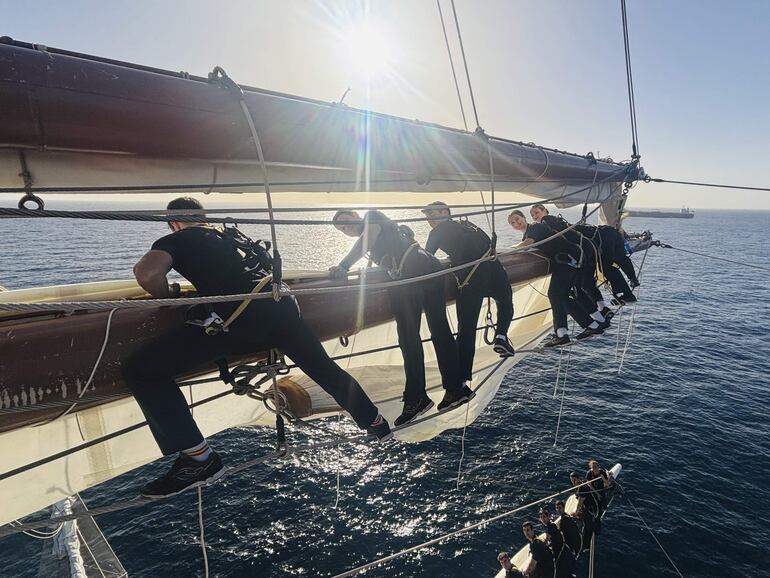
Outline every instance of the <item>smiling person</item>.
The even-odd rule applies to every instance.
[[[404,425],[428,411],[434,404],[426,392],[424,353],[420,332],[421,318],[424,310],[435,351],[445,393],[438,410],[450,409],[467,402],[476,395],[462,381],[459,370],[457,346],[446,316],[445,282],[443,275],[429,279],[388,288],[390,306],[396,322],[399,346],[403,356],[406,381],[402,414],[394,421],[396,426]],[[414,278],[440,271],[441,266],[437,258],[421,249],[408,228],[401,227],[378,210],[369,210],[363,218],[355,211],[342,210],[333,216],[334,227],[347,236],[359,238],[348,254],[337,266],[330,268],[331,277],[338,278],[346,276],[350,268],[367,253],[373,262],[387,270],[393,280]]]
[[[531,560],[524,572],[529,578],[554,578],[555,567],[552,553],[548,546],[542,540],[538,539],[532,523],[527,521],[523,523],[522,530],[525,538],[528,540]]]
[[[604,332],[599,325],[570,293],[577,280],[579,269],[580,249],[560,236],[555,236],[550,228],[541,223],[528,224],[521,210],[514,210],[509,214],[508,221],[512,228],[523,233],[523,239],[519,246],[528,246],[540,241],[547,241],[537,246],[538,250],[549,259],[550,278],[548,297],[552,307],[554,335],[544,343],[544,347],[555,347],[571,344],[567,326],[567,317],[568,313],[585,330],[576,337],[582,339]]]
[[[225,471],[221,459],[209,446],[199,429],[174,377],[194,370],[215,369],[215,362],[230,354],[265,352],[275,348],[288,355],[297,366],[326,391],[351,415],[359,427],[381,440],[392,438],[389,425],[356,381],[331,360],[317,338],[301,317],[293,297],[286,296],[277,302],[272,299],[251,300],[237,315],[238,301],[213,305],[209,318],[226,319],[231,323],[226,331],[183,324],[160,336],[127,360],[123,368],[125,382],[141,408],[151,432],[164,455],[180,454],[166,474],[144,486],[142,495],[153,498],[171,495],[218,478]],[[248,294],[262,285],[269,292],[268,276],[270,267],[258,245],[240,233],[216,228],[203,223],[170,221],[171,233],[155,241],[150,249],[133,267],[138,284],[155,298],[175,297],[180,293],[178,284],[169,285],[167,275],[173,269],[193,284],[200,296]],[[169,202],[167,209],[199,211],[194,216],[205,218],[202,204],[194,198],[184,197]]]
[[[484,297],[493,297],[497,306],[496,334],[493,346],[494,351],[502,357],[514,356],[514,349],[507,336],[513,316],[512,290],[506,271],[496,258],[491,261],[485,261],[454,273],[458,284],[458,294],[456,304],[458,323],[458,334],[457,341],[460,358],[460,370],[463,380],[471,381],[479,315]],[[440,200],[426,206],[422,211],[428,218],[428,223],[431,229],[424,249],[434,256],[439,249],[449,256],[453,268],[490,255],[493,251],[490,238],[483,230],[468,221],[452,219],[450,208]]]

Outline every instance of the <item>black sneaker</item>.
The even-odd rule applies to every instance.
[[[600,335],[604,333],[604,329],[600,326],[596,328],[589,328],[591,327],[586,328],[580,333],[576,337],[577,340],[582,340],[590,337],[594,335]]]
[[[514,348],[510,342],[507,337],[500,336],[495,338],[493,346],[493,350],[501,356],[499,357],[509,357],[514,356],[515,352]],[[439,405],[439,409],[441,409],[440,404]]]
[[[141,492],[142,496],[153,499],[171,496],[182,492],[188,489],[202,485],[215,480],[224,474],[225,470],[219,455],[213,451],[208,459],[202,462],[196,461],[191,458],[181,455],[176,459],[168,472],[161,477],[145,485]]]
[[[426,396],[416,402],[408,403],[410,402],[405,402],[403,412],[394,422],[395,426],[400,426],[408,423],[419,416],[425,413],[434,406],[434,402],[428,397]]]
[[[436,408],[440,411],[456,407],[468,402],[475,397],[476,394],[466,385],[464,385],[458,389],[452,390],[447,390],[442,400]]]
[[[604,307],[601,311],[602,316],[603,316],[608,324],[615,315],[615,314],[610,308],[606,307]]]
[[[555,334],[551,334],[547,340],[543,342],[543,347],[550,348],[568,345],[571,343],[570,336],[566,335],[559,337]]]
[[[386,419],[380,415],[376,421],[366,429],[369,436],[381,442],[389,440],[393,438],[393,434]]]

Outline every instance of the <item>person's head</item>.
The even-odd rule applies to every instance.
[[[570,482],[571,482],[573,486],[579,485],[583,481],[578,473],[573,471],[569,474]]]
[[[197,199],[190,197],[179,197],[169,202],[167,206],[167,210],[183,210],[188,211],[192,210],[197,212],[191,213],[186,213],[186,216],[197,217],[205,217],[204,207]],[[169,221],[168,225],[171,230],[175,232],[190,226],[194,226],[200,222],[174,221]],[[200,213],[196,211],[200,209]]]
[[[518,210],[513,210],[508,217],[508,222],[511,227],[520,232],[525,232],[527,228],[528,224],[525,216],[522,211]]]
[[[556,512],[559,516],[563,516],[565,512],[565,502],[560,500],[555,503],[555,508]]]
[[[531,207],[530,212],[533,222],[539,223],[543,217],[549,214],[549,212],[543,204],[536,204]]]
[[[531,541],[535,539],[536,535],[535,536],[534,526],[531,522],[527,521],[522,524],[522,530],[524,535],[527,540]]]
[[[600,470],[599,463],[595,460],[592,460],[588,461],[588,466],[591,472],[597,474],[598,474],[599,470]]]
[[[335,228],[344,234],[350,237],[358,237],[363,234],[364,226],[363,220],[357,212],[352,210],[339,210],[334,216],[332,220]]]
[[[428,224],[433,228],[434,228],[443,221],[451,218],[451,208],[442,201],[435,201],[423,207],[422,212],[426,215]]]
[[[510,558],[510,553],[503,551],[498,554],[497,559],[503,569],[507,571],[507,570],[511,569],[512,566]]]
[[[546,525],[550,522],[550,516],[548,512],[544,509],[540,509],[538,515],[539,521],[540,519],[541,524]]]

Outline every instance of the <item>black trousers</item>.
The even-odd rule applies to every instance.
[[[349,412],[359,427],[364,428],[371,424],[378,414],[377,409],[355,379],[331,360],[315,335],[302,319],[292,298],[284,297],[279,303],[269,300],[254,301],[230,327],[229,331],[213,336],[206,335],[201,328],[183,325],[164,335],[128,359],[123,368],[124,378],[143,412],[155,439],[165,456],[194,446],[202,441],[203,437],[173,376],[199,369],[215,369],[215,361],[234,353],[258,352],[276,348],[289,357],[304,372],[333,397],[342,408]]]
[[[490,297],[495,300],[497,307],[496,333],[502,335],[507,334],[513,317],[512,289],[506,272],[498,260],[481,263],[466,286],[461,290],[457,297],[456,306],[458,325],[457,345],[459,353],[460,375],[463,380],[470,380],[472,376],[472,370],[475,352],[476,333],[480,310],[485,297]],[[464,279],[469,271],[460,271],[459,279]]]
[[[560,328],[567,328],[567,317],[568,313],[582,327],[587,327],[592,321],[586,309],[571,292],[576,283],[580,270],[551,260],[551,276],[548,294],[552,309],[554,332]]]
[[[577,293],[577,299],[585,310],[590,314],[597,310],[597,302],[603,300],[603,296],[597,286],[596,279],[597,257],[597,248],[592,242],[586,239],[583,243],[583,257],[582,266],[579,268],[575,286]]]
[[[608,228],[599,228],[601,244],[601,261],[603,273],[610,284],[614,295],[619,296],[625,294],[631,293],[631,289],[626,281],[620,271],[621,270],[625,273],[629,280],[633,282],[637,281],[636,273],[632,262],[625,252],[625,245],[623,237],[618,231]],[[617,264],[620,270],[614,265]]]
[[[448,390],[459,388],[461,384],[457,346],[446,316],[445,277],[441,276],[426,281],[398,286],[388,290],[391,309],[396,321],[399,346],[403,355],[406,380],[405,384],[404,401],[409,404],[419,401],[425,394],[426,389],[423,346],[420,335],[421,317],[424,310],[433,343],[444,388]],[[418,248],[409,255],[402,269],[402,279],[419,276],[440,270],[440,262],[433,256]]]

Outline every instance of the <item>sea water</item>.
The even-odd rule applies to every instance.
[[[204,513],[211,576],[329,576],[493,516],[567,487],[570,470],[585,471],[588,458],[607,466],[623,463],[621,482],[626,494],[685,576],[770,576],[770,526],[768,522],[770,459],[770,293],[767,272],[698,257],[670,249],[652,248],[643,262],[641,300],[606,335],[589,340],[561,358],[567,389],[553,396],[560,353],[533,354],[512,369],[492,404],[465,432],[463,461],[457,488],[462,431],[450,431],[427,443],[363,447],[348,444],[295,457],[279,467],[259,466],[204,489]],[[163,223],[130,223],[102,221],[6,219],[2,221],[3,248],[0,257],[0,284],[15,288],[131,277],[131,266],[166,229]],[[131,577],[202,576],[203,564],[198,537],[196,494],[192,492],[156,504],[98,517],[99,524]],[[770,212],[698,211],[694,220],[629,218],[627,231],[652,230],[657,238],[674,246],[770,267]],[[521,522],[537,518],[534,508],[369,571],[366,576],[492,576],[499,569],[496,554],[522,546]],[[675,574],[625,497],[618,496],[606,516],[596,552],[596,576],[633,578]],[[279,242],[287,268],[327,268],[342,257],[351,243],[328,226],[279,227]],[[275,433],[269,428],[236,428],[212,437],[211,443],[232,465],[271,451]],[[81,493],[92,507],[133,497],[139,487],[169,466],[162,460]],[[0,540],[0,576],[36,577],[39,542],[21,534]],[[152,204],[49,202],[51,208],[147,208]],[[289,441],[332,440],[332,434],[289,429]],[[496,221],[502,249],[519,239],[501,216]],[[243,226],[250,235],[268,237],[266,227]],[[418,240],[426,238],[425,224],[414,225]],[[580,211],[570,209],[564,215],[575,220]],[[618,360],[628,340],[621,373]],[[558,440],[554,436],[563,398]],[[580,560],[579,575],[585,575],[585,560]],[[628,326],[633,315],[633,332],[629,341]],[[322,424],[337,429],[334,418]],[[343,420],[342,431],[355,431]]]

